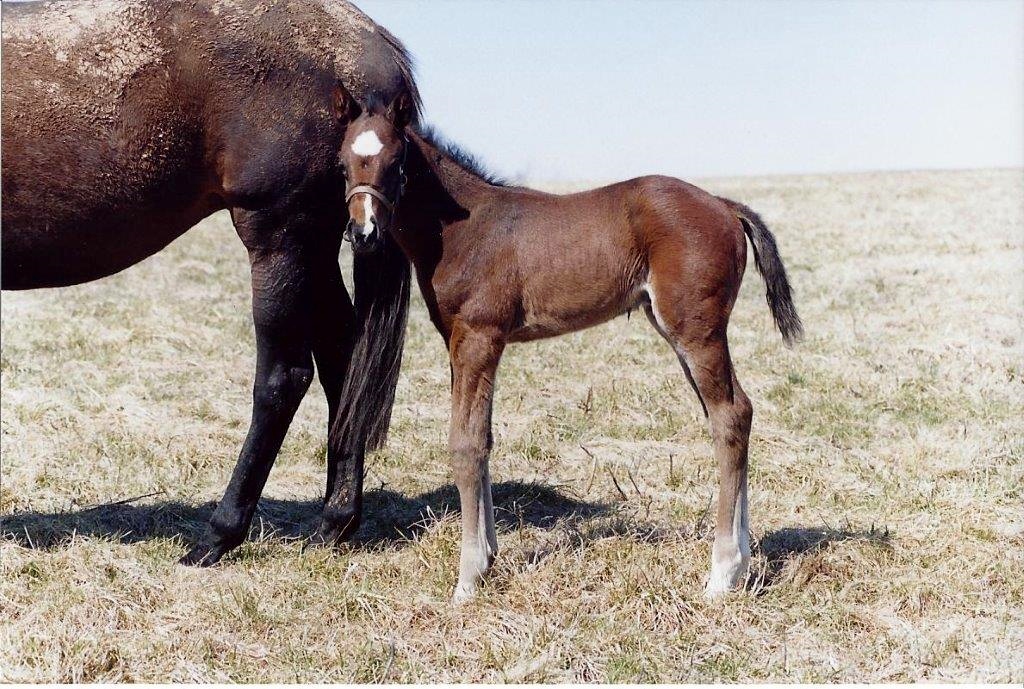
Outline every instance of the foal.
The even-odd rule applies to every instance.
[[[774,238],[756,213],[738,203],[717,197],[674,178],[649,176],[566,196],[497,184],[466,157],[425,130],[404,126],[401,106],[363,108],[348,100],[350,121],[338,159],[345,170],[350,217],[348,233],[356,243],[372,242],[376,236],[389,230],[412,262],[432,320],[448,346],[452,376],[452,410],[449,442],[462,511],[462,544],[458,584],[453,598],[458,602],[474,596],[497,551],[488,458],[492,444],[491,411],[496,371],[505,345],[555,336],[596,325],[642,305],[655,330],[672,346],[708,417],[720,474],[718,510],[711,571],[705,592],[713,596],[744,584],[748,566],[747,461],[752,405],[738,382],[729,354],[726,333],[729,316],[738,293],[746,262],[745,233],[752,243],[755,262],[767,285],[767,300],[776,324],[789,345],[803,334]]]

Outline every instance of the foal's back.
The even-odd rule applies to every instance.
[[[479,222],[491,229],[490,251],[498,270],[507,274],[501,284],[512,292],[517,302],[509,341],[523,341],[548,337],[596,325],[611,319],[646,302],[653,266],[675,273],[689,272],[702,283],[724,288],[730,307],[745,263],[745,242],[741,223],[722,200],[690,184],[671,177],[647,176],[577,193],[557,195],[522,189],[506,189],[490,213],[483,214]]]

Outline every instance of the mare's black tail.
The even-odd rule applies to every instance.
[[[410,294],[411,275],[409,262],[392,238],[385,232],[384,246],[369,254],[357,254],[354,258],[354,298],[359,324],[359,332],[341,394],[338,410],[332,424],[329,441],[335,450],[346,452],[372,451],[383,446],[387,435],[403,351]]]

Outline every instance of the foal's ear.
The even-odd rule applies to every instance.
[[[332,109],[338,120],[345,122],[350,122],[358,117],[361,113],[361,108],[358,103],[339,81],[336,85],[332,93]]]
[[[385,114],[388,120],[393,123],[396,129],[402,130],[412,122],[414,109],[411,97],[407,91],[402,91],[389,105]]]

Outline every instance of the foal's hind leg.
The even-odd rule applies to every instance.
[[[474,597],[497,552],[497,544],[488,461],[492,441],[491,428],[491,415],[494,378],[503,347],[501,340],[469,329],[460,324],[455,328],[449,342],[452,371],[452,410],[449,445],[451,450],[454,478],[460,495],[462,530],[459,576],[453,602],[461,603]]]
[[[679,302],[665,304],[651,293],[652,305],[646,308],[648,317],[659,332],[673,347],[688,378],[697,393],[709,422],[715,453],[719,467],[719,496],[711,572],[706,589],[707,596],[717,596],[743,584],[748,570],[750,556],[747,493],[748,446],[753,407],[734,374],[725,333],[728,310],[711,308],[706,303],[693,305],[693,313],[682,313]]]

